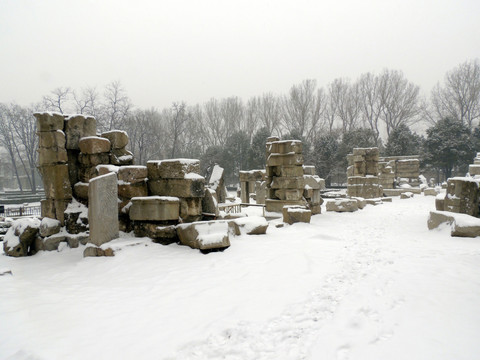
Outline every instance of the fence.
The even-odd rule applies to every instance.
[[[2,206],[0,206],[0,215],[2,215],[5,217],[22,217],[41,216],[41,207],[37,205],[38,206],[27,206],[13,207],[9,207],[5,208],[2,204]]]

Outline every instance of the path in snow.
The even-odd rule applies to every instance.
[[[422,315],[408,312],[417,310],[416,298],[411,293],[419,292],[421,298],[430,296],[415,281],[415,275],[408,271],[409,267],[421,271],[424,265],[431,273],[417,275],[427,281],[439,270],[436,261],[432,269],[428,269],[428,258],[439,256],[462,255],[470,256],[469,248],[474,247],[477,261],[479,257],[479,247],[469,239],[450,238],[446,230],[442,232],[426,230],[426,221],[432,202],[424,198],[415,206],[421,206],[423,215],[419,216],[419,210],[412,211],[407,200],[398,202],[396,198],[394,204],[384,204],[375,208],[369,207],[362,212],[350,214],[337,214],[327,213],[315,218],[315,223],[321,226],[330,221],[336,221],[341,240],[346,246],[337,259],[342,265],[341,270],[321,276],[318,280],[319,286],[305,301],[290,305],[281,315],[263,323],[243,323],[200,341],[187,344],[175,356],[167,359],[324,359],[403,359],[408,352],[408,359],[425,359],[430,354],[444,355],[434,358],[476,358],[469,348],[466,357],[460,356],[462,351],[450,354],[433,348],[435,341],[413,346],[409,349],[402,348],[406,343],[400,338],[397,344],[393,341],[398,327],[402,325],[402,317]],[[467,334],[471,341],[467,345],[480,350],[480,346],[475,344],[474,334]],[[478,280],[472,284],[475,295],[478,300],[480,287]],[[435,250],[435,238],[439,238],[439,244],[447,250]],[[396,206],[394,213],[382,211],[385,206]],[[467,278],[477,276],[467,267]],[[454,242],[461,243],[459,250]],[[422,342],[419,338],[408,340]],[[457,321],[463,324],[465,317]],[[371,216],[378,218],[372,223]],[[446,349],[456,348],[455,344]],[[479,318],[478,310],[474,317]]]

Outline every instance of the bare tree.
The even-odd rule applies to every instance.
[[[261,126],[266,128],[271,135],[280,135],[280,130],[281,110],[281,99],[273,94],[271,93],[265,93],[260,97],[256,98],[257,110],[258,118]]]
[[[370,73],[366,73],[361,75],[357,82],[359,89],[361,101],[361,108],[360,110],[363,122],[372,130],[375,135],[375,141],[378,145],[380,134],[379,124],[383,110],[385,97],[382,97],[380,91],[380,78]]]
[[[175,158],[178,154],[181,147],[182,137],[186,130],[190,119],[191,115],[192,114],[188,113],[186,104],[183,102],[181,103],[173,103],[172,108],[169,113],[165,113],[168,117],[167,124],[167,129],[171,144],[171,150],[170,157]]]
[[[322,116],[325,109],[325,97],[323,89],[317,89],[316,80],[307,79],[300,84],[292,86],[288,96],[284,97],[282,104],[282,118],[284,127],[289,132],[296,131],[309,140],[313,139],[321,123]]]
[[[430,118],[434,120],[438,120],[448,117],[458,119],[465,123],[469,128],[473,128],[473,122],[480,118],[480,61],[476,59],[461,64],[446,74],[443,87],[439,84],[432,90],[431,99],[431,104],[432,108]]]
[[[45,110],[58,112],[63,114],[69,111],[69,107],[70,97],[72,93],[71,89],[68,87],[60,87],[51,91],[50,95],[44,96],[42,100],[43,106]]]
[[[388,137],[392,131],[402,124],[409,125],[419,120],[418,116],[421,110],[419,94],[419,87],[410,82],[406,79],[401,71],[391,70],[386,69],[380,76],[379,81],[381,102],[383,103],[381,119],[383,120],[386,126],[387,133]]]
[[[132,107],[131,102],[124,89],[119,81],[114,81],[109,84],[106,87],[104,95],[104,101],[101,112],[97,118],[97,122],[100,128],[105,131],[109,131],[115,129],[122,129],[125,125],[125,121]]]
[[[204,104],[204,135],[208,140],[209,144],[214,146],[219,145],[223,146],[225,144],[227,136],[227,131],[222,113],[221,113],[219,101],[213,98]]]
[[[82,89],[79,95],[76,90],[72,91],[73,100],[75,105],[75,109],[76,113],[80,114],[84,114],[96,117],[98,112],[97,106],[98,98],[98,93],[94,87],[89,87]]]
[[[336,116],[340,121],[342,125],[342,129],[343,133],[347,132],[358,127],[360,118],[361,104],[361,97],[359,85],[357,83],[351,84],[349,80],[339,78],[334,80],[329,89],[330,101],[334,103],[327,108],[329,113],[333,107],[335,110]]]

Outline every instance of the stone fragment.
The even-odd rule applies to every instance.
[[[153,242],[160,243],[165,245],[173,243],[178,241],[176,229],[175,225],[163,225],[155,223],[145,222],[135,222],[134,227],[134,233],[136,237],[147,237],[152,238]]]
[[[202,213],[206,213],[215,216],[215,217],[219,215],[218,203],[216,198],[217,194],[214,189],[208,188],[206,189],[205,190],[205,194],[203,198],[202,199]]]
[[[188,224],[183,224],[177,225],[177,233],[181,244],[189,246],[195,249],[205,250],[220,249],[224,249],[230,246],[228,227],[227,221],[223,220],[218,221],[196,222]]]
[[[66,242],[66,238],[65,234],[56,234],[43,238],[41,248],[36,250],[53,251],[58,250],[60,243],[65,242]]]
[[[110,163],[114,165],[125,166],[133,165],[133,156],[132,152],[129,151],[124,148],[120,149],[112,149],[110,155]]]
[[[454,218],[452,213],[447,212],[443,211],[430,211],[429,217],[427,223],[428,229],[431,230],[438,227],[439,226],[444,223],[451,224],[454,222]]]
[[[74,186],[73,190],[76,198],[84,200],[88,200],[88,188],[89,184],[87,183],[81,182],[77,182]]]
[[[132,204],[129,210],[129,216],[131,220],[146,221],[155,221],[178,220],[180,212],[180,199],[176,197],[154,196],[134,198],[131,199]]]
[[[68,205],[64,213],[65,219],[65,225],[66,229],[69,234],[76,234],[83,233],[89,230],[88,208],[84,205],[74,200]]]
[[[39,233],[41,237],[46,237],[59,233],[61,228],[61,223],[59,220],[52,218],[44,217],[41,221],[39,229]]]
[[[415,197],[413,196],[415,195],[411,192],[407,191],[408,192],[404,192],[400,194],[400,199],[407,199]]]
[[[354,199],[341,198],[330,201],[327,201],[326,206],[326,211],[347,212],[353,212],[358,210],[358,205],[356,200]]]
[[[439,194],[436,196],[435,203],[435,207],[437,211],[444,211],[445,209],[444,202],[445,204],[445,195],[443,194]]]
[[[259,216],[249,216],[247,217],[243,217],[239,218],[229,221],[229,225],[233,230],[234,234],[238,236],[242,234],[253,235],[259,235],[266,234],[267,229],[269,225],[267,220],[263,217]]]
[[[88,154],[109,153],[111,145],[109,140],[105,138],[94,136],[90,136],[88,137],[83,137],[78,141],[78,145],[81,153]]]
[[[79,142],[81,138],[88,137],[95,137],[96,133],[96,119],[90,116],[76,115],[67,118],[65,122],[66,148],[69,149],[79,150]],[[81,152],[88,153],[83,151]]]
[[[111,131],[105,132],[101,134],[101,137],[107,138],[110,141],[111,145],[111,149],[119,149],[124,148],[127,146],[128,142],[128,136],[126,132],[125,131],[117,130],[113,130]]]
[[[205,188],[205,179],[199,175],[194,174],[195,177],[183,179],[170,178],[154,180],[149,179],[148,184],[149,191],[151,195],[168,196],[182,197],[183,198],[200,197],[200,198],[204,196]]]
[[[86,245],[88,240],[88,235],[84,234],[66,234],[65,237],[67,243],[70,248],[78,248],[79,244]]]
[[[359,209],[363,209],[367,204],[367,203],[366,199],[365,199],[361,197],[352,197],[352,199],[357,201],[357,206]]]
[[[15,219],[5,235],[3,241],[3,248],[4,252],[7,256],[18,257],[27,256],[32,249],[31,248],[34,244],[35,239],[37,236],[41,222],[39,219],[33,218]]]
[[[151,160],[147,162],[148,176],[149,180],[170,179],[184,179],[187,174],[191,173],[200,174],[200,161],[197,159],[170,159],[168,160]]]
[[[86,257],[93,257],[110,256],[114,256],[114,254],[113,250],[109,248],[105,249],[105,250],[99,247],[92,246],[88,246],[84,251],[83,256]]]
[[[478,164],[470,164],[469,167],[469,173],[471,176],[480,175],[480,165]]]
[[[147,167],[138,165],[136,166],[132,165],[130,166],[122,166],[118,167],[118,181],[133,184],[141,182],[144,182],[148,175]]]
[[[319,189],[321,190],[325,188],[325,181],[317,175],[303,175],[305,187],[306,186],[308,186],[313,189]]]
[[[33,114],[37,121],[37,131],[44,132],[50,131],[63,130],[65,118],[62,114],[53,112],[54,113],[47,112],[42,113],[35,113]]]
[[[473,238],[479,236],[480,236],[480,219],[472,217],[472,219],[468,219],[460,218],[458,215],[464,215],[464,214],[459,214],[456,216],[451,231],[451,236],[460,237],[469,237]],[[465,216],[470,216],[465,214]]]
[[[255,183],[255,187],[256,203],[259,204],[265,204],[266,194],[266,181],[256,181]]]
[[[94,166],[90,167],[79,167],[77,172],[78,176],[78,180],[81,182],[87,183],[92,179],[98,176],[97,168]]]
[[[224,174],[224,169],[217,164],[215,164],[209,179],[208,183],[208,187],[212,189],[216,192],[216,198],[219,203],[225,203],[227,195],[227,190],[225,185]]]
[[[104,175],[112,172],[116,174],[118,174],[118,173],[120,167],[115,165],[105,164],[100,164],[102,165],[97,165],[96,168],[98,175]]]
[[[291,224],[299,222],[310,223],[311,217],[311,210],[307,209],[307,207],[303,206],[285,206],[282,211],[283,218],[283,222],[287,223],[291,225]]]
[[[113,239],[118,238],[119,231],[118,214],[118,205],[117,178],[116,174],[111,173],[103,175],[90,180],[89,187],[89,203],[88,212],[90,235],[89,242],[98,246]]]

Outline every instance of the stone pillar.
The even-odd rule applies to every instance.
[[[42,217],[47,217],[59,220],[64,226],[64,211],[72,198],[72,191],[67,163],[68,159],[66,147],[66,140],[64,131],[64,122],[65,118],[62,114],[45,112],[33,114],[37,120],[37,128],[39,139],[39,160],[38,158],[39,171],[42,177],[44,186],[46,199],[41,201],[41,213]]]
[[[277,141],[267,142],[266,147],[267,156],[266,177],[267,198],[265,201],[267,211],[274,212],[282,212],[284,205],[307,205],[303,197],[304,185],[305,184],[304,177],[302,147],[301,141],[295,140],[285,140],[283,141]]]
[[[353,153],[347,156],[348,163],[347,174],[348,176],[347,191],[348,196],[352,197],[375,198],[383,196],[383,189],[379,182],[378,174],[379,170],[378,164],[379,160],[379,152],[378,148],[354,148]]]
[[[96,177],[90,180],[89,185],[89,203],[88,212],[90,235],[88,242],[98,246],[113,239],[118,238],[119,231],[118,210],[117,176],[113,173],[108,174]]]
[[[250,203],[250,194],[256,192],[256,182],[265,180],[265,170],[250,170],[248,171],[239,171],[239,177],[241,189],[241,203]]]

